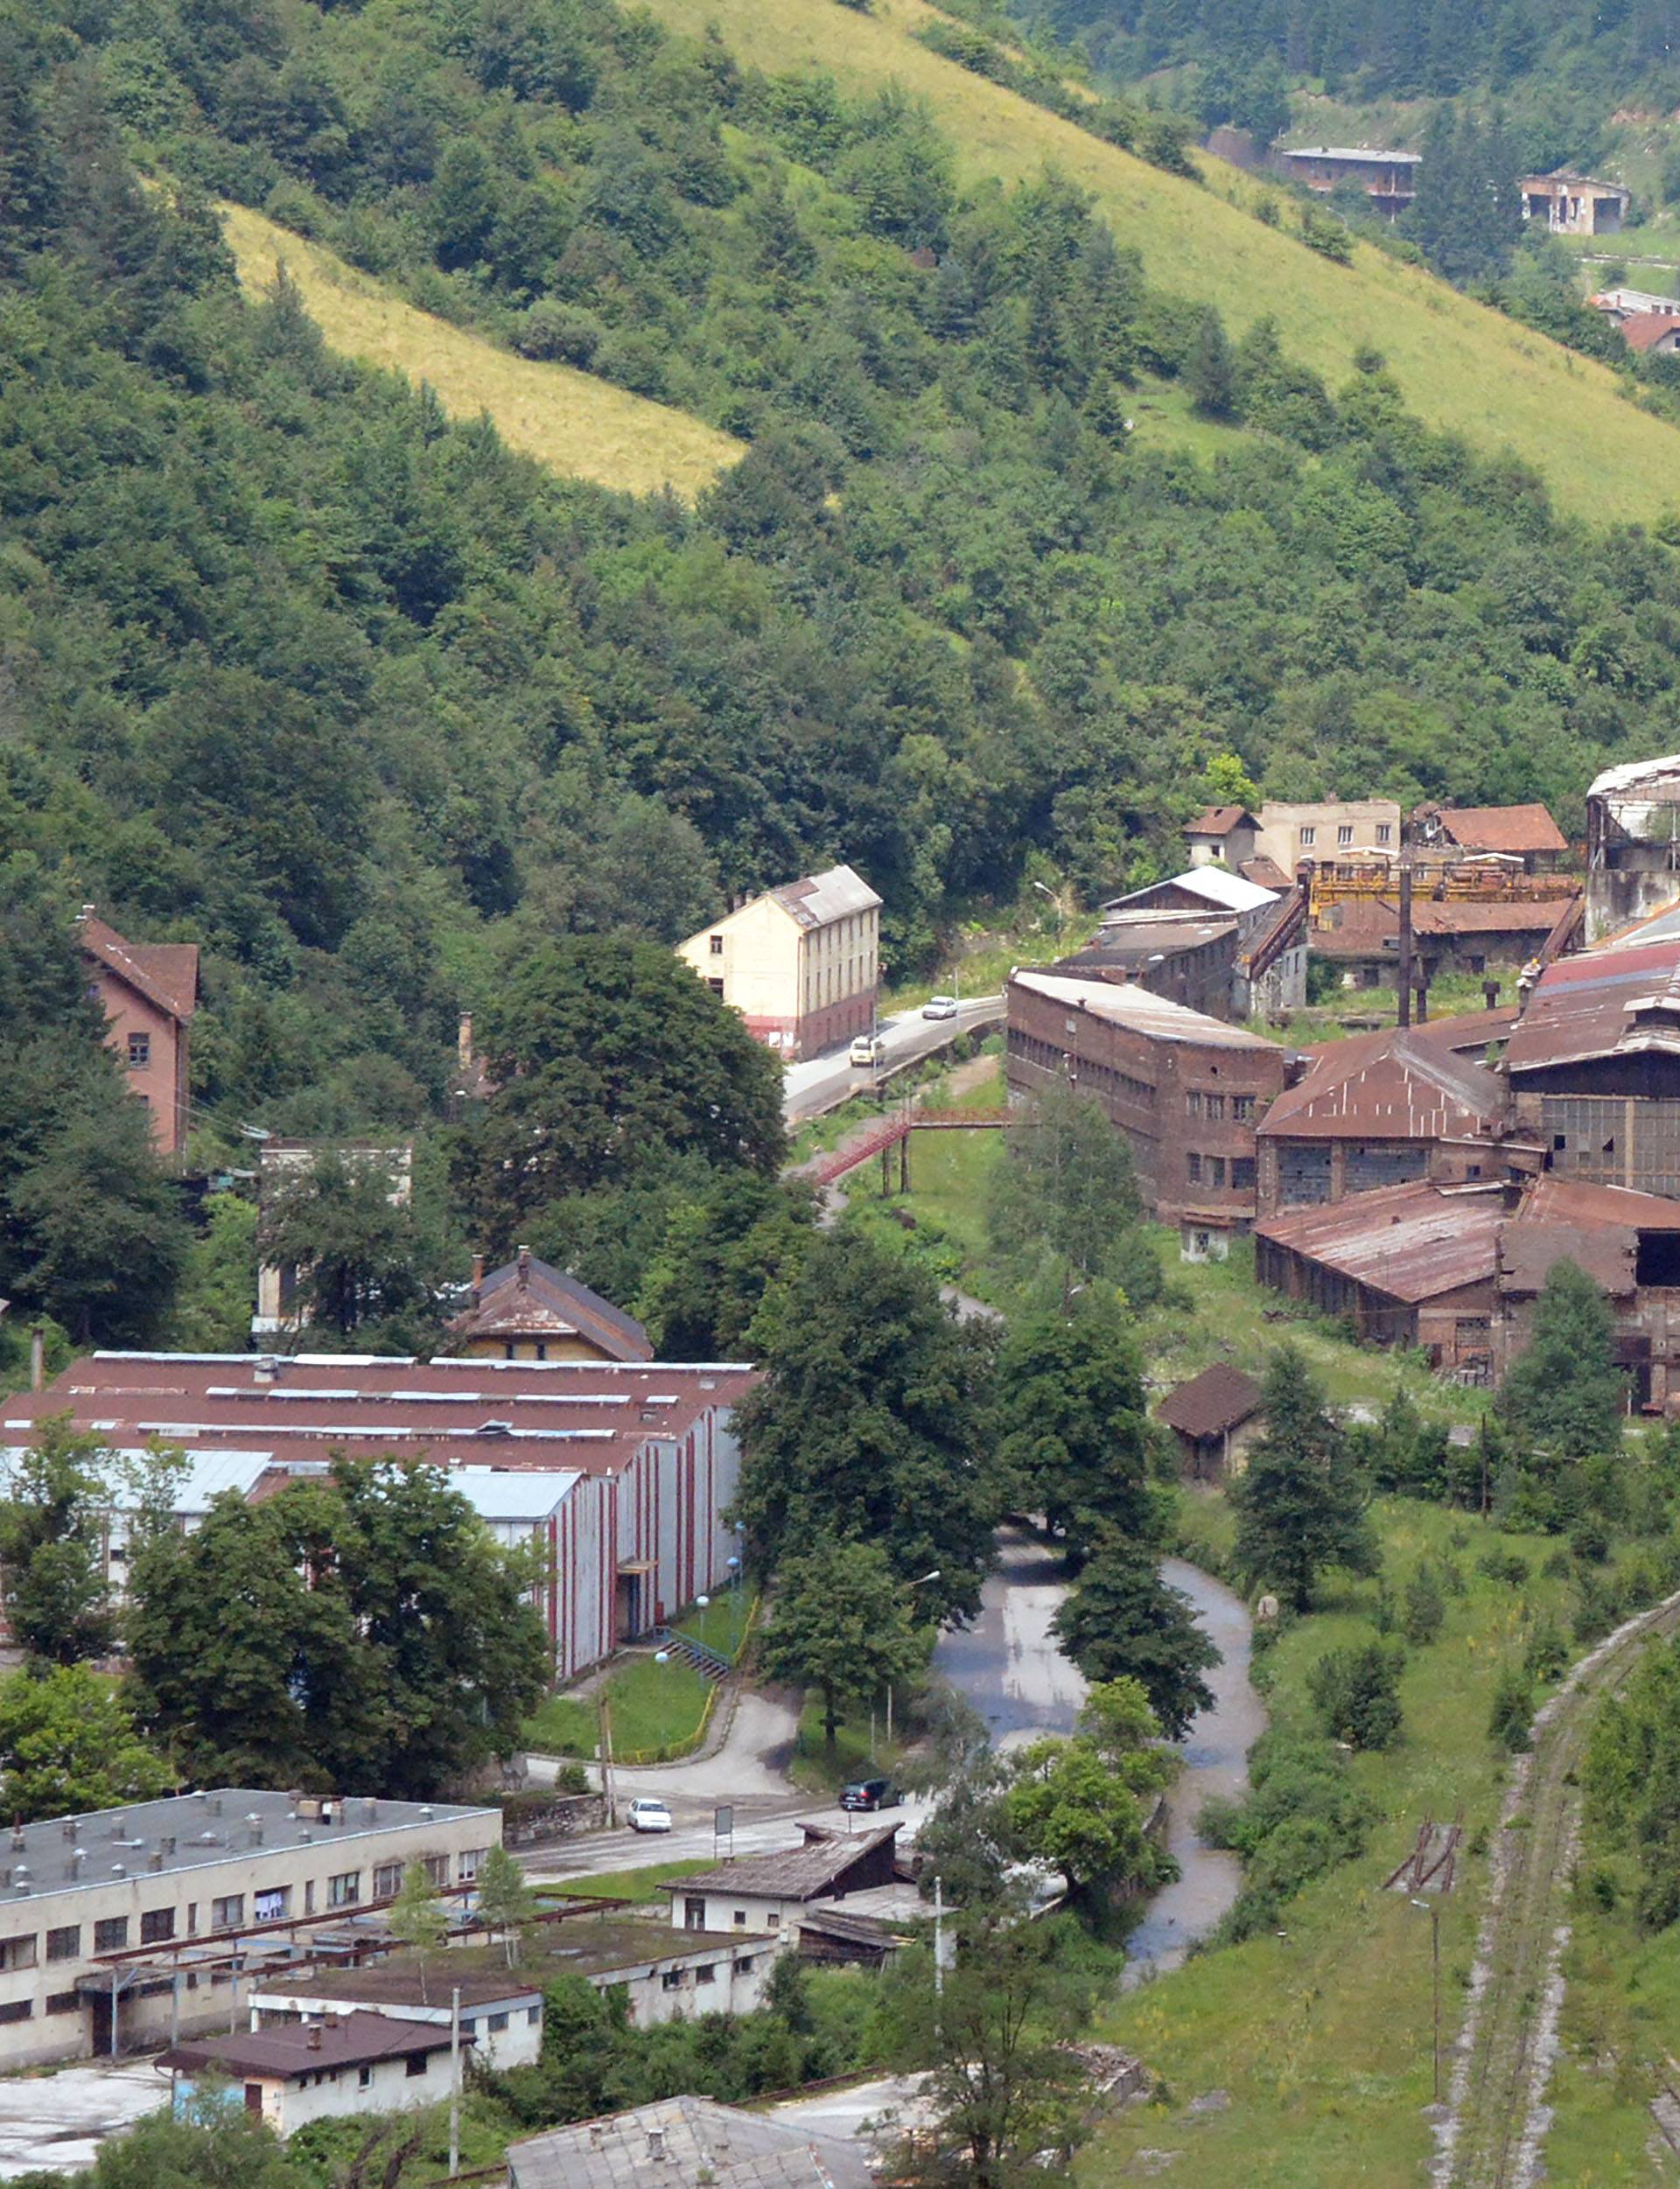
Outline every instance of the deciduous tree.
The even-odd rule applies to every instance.
[[[1100,1536],[1075,1587],[1059,1609],[1052,1625],[1060,1647],[1091,1682],[1134,1679],[1143,1689],[1163,1730],[1172,1738],[1181,1738],[1196,1712],[1211,1706],[1214,1697],[1201,1674],[1221,1661],[1219,1651],[1197,1625],[1187,1598],[1166,1584],[1160,1573],[1158,1551],[1152,1544],[1110,1533]]]
[[[913,1626],[911,1601],[885,1551],[873,1543],[822,1538],[801,1553],[785,1556],[779,1566],[774,1610],[760,1646],[760,1663],[767,1677],[821,1693],[825,1737],[832,1745],[845,1703],[869,1703],[891,1686],[903,1686],[918,1675],[926,1664],[928,1636]]]
[[[180,1782],[168,1759],[140,1738],[132,1712],[112,1682],[81,1665],[29,1668],[0,1683],[0,1802],[8,1816],[23,1821],[77,1814],[157,1798]]]
[[[107,1654],[114,1644],[116,1628],[105,1564],[105,1542],[110,1512],[110,1486],[101,1472],[104,1455],[96,1435],[76,1431],[68,1413],[42,1422],[32,1443],[12,1462],[4,1501],[0,1503],[0,1586],[13,1640],[32,1657],[64,1666]]]

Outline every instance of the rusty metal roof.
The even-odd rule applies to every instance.
[[[1546,968],[1535,988],[1525,1013],[1512,1032],[1505,1059],[1511,1074],[1648,1048],[1672,1048],[1680,1039],[1680,935],[1649,943],[1630,942],[1563,959]]]
[[[1605,1293],[1622,1298],[1634,1293],[1638,1234],[1632,1227],[1601,1224],[1588,1226],[1560,1222],[1512,1220],[1502,1227],[1500,1237],[1497,1284],[1502,1295],[1538,1295],[1557,1262],[1573,1261]]]
[[[836,1891],[846,1874],[882,1843],[893,1842],[901,1826],[895,1822],[849,1835],[830,1834],[808,1827],[807,1841],[798,1848],[741,1857],[662,1885],[659,1889],[676,1894],[711,1893],[805,1900]]]
[[[1257,1128],[1260,1134],[1298,1137],[1418,1139],[1489,1136],[1495,1130],[1505,1109],[1506,1090],[1498,1075],[1416,1030],[1388,1030],[1320,1045],[1306,1076],[1277,1097]]]
[[[1417,1182],[1350,1196],[1337,1203],[1289,1212],[1256,1224],[1256,1236],[1320,1264],[1368,1289],[1410,1304],[1494,1277],[1499,1232],[1504,1214],[1504,1192],[1498,1185],[1444,1187]]]
[[[1637,1229],[1680,1232],[1680,1201],[1614,1185],[1593,1184],[1549,1172],[1536,1179],[1525,1196],[1518,1214],[1518,1220],[1582,1225],[1603,1224],[1631,1226]]]
[[[1419,941],[1453,939],[1480,935],[1547,938],[1559,921],[1579,901],[1578,892],[1548,899],[1486,901],[1471,899],[1413,900],[1413,931]],[[1332,958],[1383,956],[1397,950],[1399,923],[1397,901],[1385,898],[1349,900],[1329,906],[1327,916],[1314,933],[1312,946],[1316,955]]]
[[[1440,808],[1438,815],[1440,824],[1453,842],[1467,850],[1519,854],[1533,852],[1562,852],[1567,849],[1566,841],[1545,805],[1536,803],[1485,808]]]

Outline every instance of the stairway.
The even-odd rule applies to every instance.
[[[657,1647],[679,1655],[712,1681],[721,1681],[732,1668],[731,1660],[708,1645],[680,1631],[664,1626],[653,1630],[651,1639]]]

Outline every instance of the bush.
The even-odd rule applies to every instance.
[[[1534,1680],[1550,1682],[1559,1678],[1570,1662],[1570,1650],[1567,1639],[1555,1619],[1549,1616],[1532,1630],[1523,1658],[1524,1671]]]
[[[1484,1554],[1477,1562],[1477,1570],[1488,1577],[1516,1587],[1523,1586],[1530,1577],[1528,1562],[1516,1554],[1495,1548]]]
[[[1406,1584],[1403,1627],[1408,1642],[1415,1646],[1426,1646],[1438,1637],[1446,1619],[1446,1599],[1442,1585],[1432,1567],[1426,1563],[1420,1565]]]
[[[1370,1804],[1349,1780],[1344,1759],[1333,1746],[1312,1737],[1273,1729],[1260,1738],[1250,1755],[1251,1789],[1241,1802],[1209,1801],[1198,1817],[1198,1829],[1211,1843],[1238,1852],[1246,1864],[1243,1887],[1221,1927],[1221,1940],[1233,1941],[1274,1926],[1284,1904],[1308,1881],[1363,1851],[1373,1815]]]
[[[1403,1717],[1397,1689],[1404,1655],[1376,1641],[1364,1646],[1334,1651],[1322,1657],[1308,1676],[1308,1688],[1328,1733],[1356,1749],[1378,1750],[1390,1747],[1400,1731]]]
[[[532,304],[523,316],[515,339],[521,354],[537,360],[563,361],[582,368],[592,367],[606,331],[598,317],[592,311],[551,298],[543,298]]]
[[[1493,1741],[1511,1753],[1525,1751],[1531,1745],[1532,1691],[1529,1674],[1520,1666],[1509,1665],[1502,1671],[1494,1689],[1488,1729]]]

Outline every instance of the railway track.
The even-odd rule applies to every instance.
[[[1544,2100],[1562,1997],[1561,1955],[1567,1936],[1564,1902],[1578,1821],[1578,1796],[1573,1782],[1599,1703],[1625,1680],[1648,1640],[1680,1628],[1680,1593],[1618,1627],[1575,1670],[1536,1718],[1534,1746],[1512,1775],[1494,1859],[1494,1875],[1446,2114],[1438,2124],[1432,2179],[1438,2189],[1527,2189],[1536,2180],[1547,2118]]]

